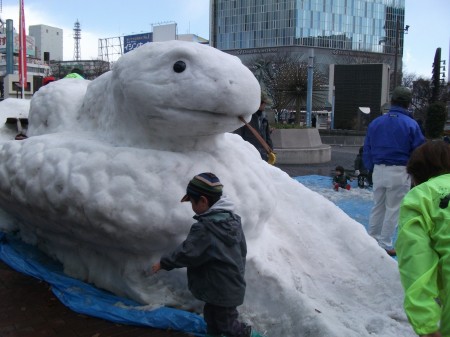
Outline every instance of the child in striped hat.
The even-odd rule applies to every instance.
[[[168,271],[177,268],[187,267],[188,286],[194,297],[205,302],[203,315],[207,326],[207,336],[252,337],[251,326],[237,321],[238,313],[236,307],[243,303],[246,285],[244,277],[247,250],[245,237],[241,224],[241,218],[234,213],[234,205],[226,196],[222,194],[223,186],[218,177],[212,173],[207,172],[196,175],[189,183],[186,190],[186,195],[182,198],[181,202],[189,201],[195,214],[194,219],[198,221],[193,224],[187,237],[172,253],[164,255],[159,262],[152,265],[152,272],[158,272],[161,268]]]

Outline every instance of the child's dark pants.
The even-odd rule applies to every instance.
[[[210,304],[206,303],[204,306],[204,319],[207,325],[207,333],[210,335],[224,335],[228,337],[249,337],[250,335],[251,328],[245,324],[238,321],[238,312],[235,307],[223,307]]]

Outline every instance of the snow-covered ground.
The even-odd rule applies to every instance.
[[[368,336],[399,337],[414,336],[402,309],[403,294],[396,263],[367,234],[365,228],[333,203],[356,194],[360,200],[367,192],[356,190],[318,193],[261,160],[257,151],[238,136],[227,132],[241,126],[237,116],[243,116],[248,120],[259,104],[260,88],[253,75],[234,57],[203,45],[177,41],[147,44],[123,56],[110,72],[93,81],[64,79],[40,88],[31,102],[28,139],[21,141],[5,141],[0,144],[0,206],[8,215],[0,225],[7,230],[20,230],[21,237],[63,263],[65,272],[69,275],[153,307],[169,305],[201,311],[201,303],[193,299],[187,289],[184,269],[147,276],[145,272],[160,256],[180,243],[188,233],[193,214],[189,205],[179,203],[188,182],[196,174],[207,171],[216,173],[224,185],[224,191],[236,204],[236,211],[242,218],[248,245],[246,276],[247,288],[245,303],[239,308],[242,318],[269,336],[336,336],[363,337]]]

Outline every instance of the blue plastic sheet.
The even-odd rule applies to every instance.
[[[369,225],[369,221],[371,210],[373,206],[373,193],[371,188],[367,189],[359,189],[356,179],[350,182],[351,187],[351,191],[347,191],[337,192],[332,189],[332,177],[321,176],[317,175],[310,175],[306,176],[300,176],[293,178],[310,189],[319,193],[333,202],[348,215],[353,219],[362,224],[367,230]],[[394,243],[396,241],[398,233],[398,228],[396,228],[393,238]],[[398,260],[395,255],[393,259]]]
[[[199,336],[205,336],[206,326],[202,316],[173,308],[163,307],[153,310],[146,310],[137,302],[117,296],[76,279],[69,277],[63,273],[61,264],[51,259],[33,246],[24,243],[12,234],[0,233],[0,258],[12,268],[20,272],[45,281],[50,284],[53,292],[62,303],[74,311],[80,313],[108,320],[116,323],[151,327],[161,329],[170,329],[184,332]]]
[[[315,175],[309,175],[307,176],[300,176],[293,178],[310,189],[319,193],[336,204],[340,208],[349,216],[363,225],[366,229],[368,228],[370,211],[373,205],[372,189],[360,189],[357,184],[356,180],[349,182],[352,191],[340,191],[338,192],[334,191],[332,182],[333,178],[331,177]]]

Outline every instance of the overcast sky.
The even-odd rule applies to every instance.
[[[74,45],[73,34],[74,23],[79,20],[81,27],[81,58],[86,59],[96,58],[98,54],[98,39],[152,31],[152,25],[171,22],[177,22],[179,34],[192,33],[200,36],[209,39],[209,0],[170,0],[166,1],[148,0],[130,0],[126,2],[115,0],[109,0],[106,6],[104,1],[80,0],[24,0],[25,6],[26,25],[45,24],[64,29],[64,59],[69,60],[73,58]],[[442,47],[442,58],[448,65],[449,57],[450,31],[450,0],[406,0],[406,15],[405,24],[410,26],[408,35],[405,36],[404,71],[418,74],[430,78],[436,48]],[[1,16],[3,20],[14,19],[14,25],[18,27],[18,8],[19,0],[5,0],[3,4]],[[446,79],[449,72],[446,65]]]

